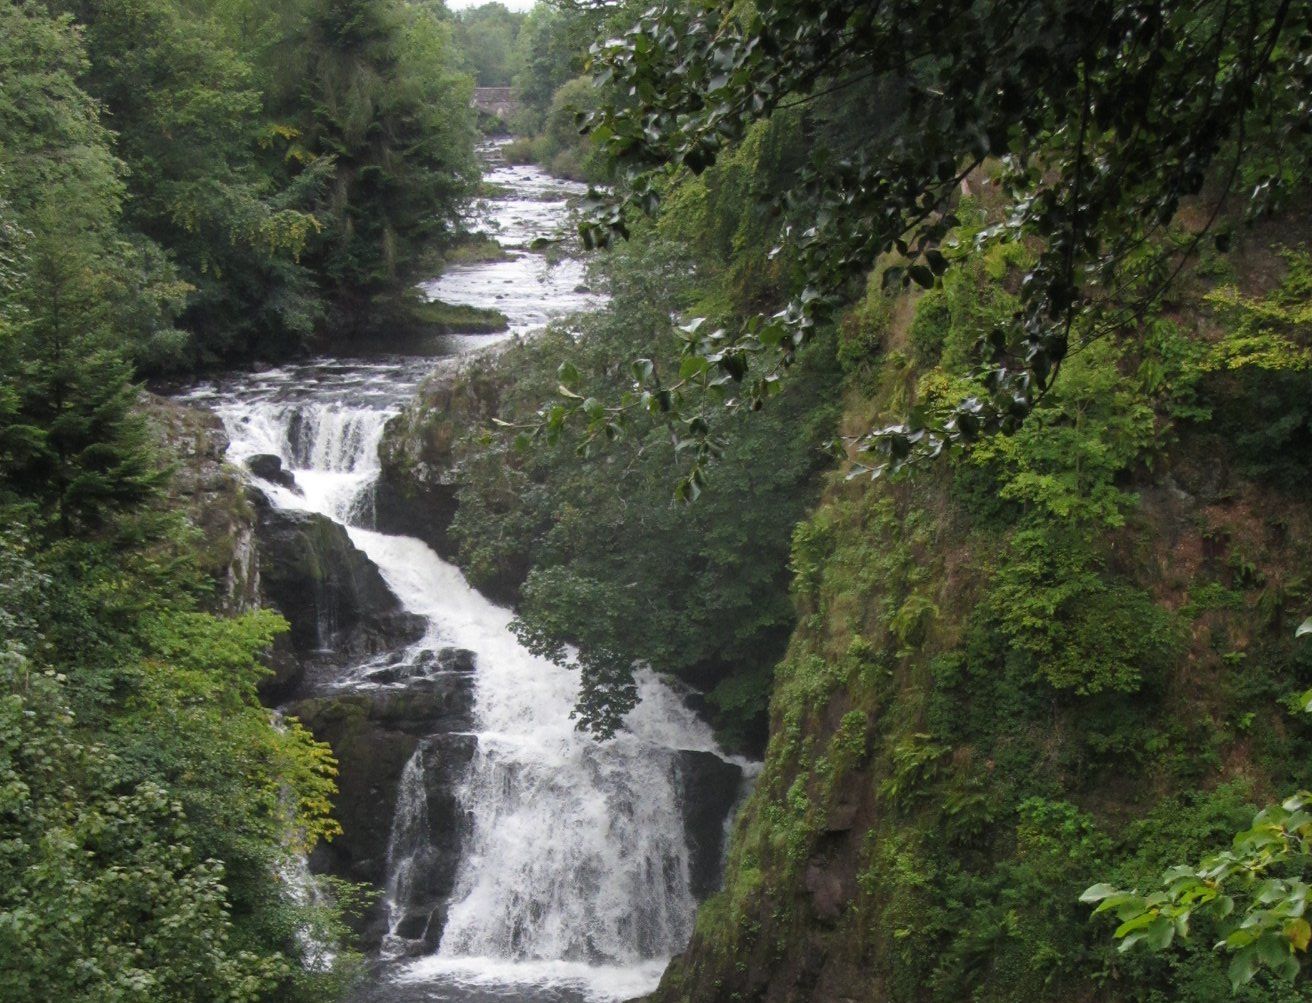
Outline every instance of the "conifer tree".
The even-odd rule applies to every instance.
[[[420,276],[435,242],[455,228],[462,199],[469,193],[477,172],[473,159],[469,80],[450,69],[449,28],[423,8],[410,8],[393,0],[310,0],[303,38],[295,48],[301,60],[292,70],[295,91],[286,97],[301,114],[303,142],[310,155],[333,157],[334,176],[317,210],[325,228],[311,255],[334,302],[329,321],[339,332],[356,332],[394,320],[407,287]]]

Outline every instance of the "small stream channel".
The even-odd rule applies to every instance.
[[[359,1003],[624,1000],[652,990],[669,958],[687,943],[704,865],[690,822],[690,790],[701,790],[697,811],[705,829],[707,790],[712,790],[711,822],[724,828],[749,764],[724,755],[677,691],[650,672],[639,678],[643,699],[615,740],[600,745],[576,730],[569,716],[578,685],[575,673],[529,654],[507,628],[512,616],[470,587],[459,571],[419,540],[375,531],[370,498],[379,472],[378,447],[387,425],[431,373],[506,337],[527,334],[557,316],[599,305],[601,299],[586,290],[583,263],[568,258],[551,266],[532,243],[559,236],[569,223],[568,201],[581,190],[532,168],[500,165],[494,148],[486,177],[500,193],[481,205],[474,223],[511,251],[506,260],[452,267],[424,289],[441,300],[499,309],[510,318],[508,335],[445,337],[432,355],[331,358],[230,376],[189,389],[181,398],[219,414],[230,440],[229,458],[239,465],[255,456],[277,456],[293,480],[251,478],[270,506],[282,514],[317,513],[343,526],[419,629],[420,638],[362,659],[339,659],[329,676],[316,679],[316,698],[392,701],[418,696],[442,712],[408,724],[412,748],[396,783],[379,873],[385,877],[374,978]]]

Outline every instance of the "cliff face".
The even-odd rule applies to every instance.
[[[702,907],[691,947],[673,963],[654,999],[664,1003],[750,1001],[944,1001],[1304,999],[1307,989],[1260,982],[1233,997],[1210,930],[1200,930],[1173,956],[1117,955],[1106,921],[1092,921],[1078,894],[1096,880],[1148,887],[1166,867],[1227,843],[1259,806],[1308,782],[1312,732],[1282,701],[1312,678],[1312,654],[1293,643],[1293,628],[1312,606],[1309,390],[1308,259],[1274,254],[1269,232],[1230,262],[1209,262],[1133,336],[1099,340],[1068,361],[1056,389],[1023,432],[897,481],[834,478],[820,507],[794,534],[793,566],[799,623],[771,692],[771,734],[764,772],[735,828],[724,890]],[[853,434],[959,389],[970,343],[1011,308],[1011,261],[970,262],[937,291],[889,301],[874,294],[849,317],[839,350],[850,370],[843,433]]]
[[[217,415],[147,393],[140,403],[155,426],[165,455],[174,463],[171,493],[184,508],[200,535],[202,568],[215,580],[218,602],[225,612],[240,612],[259,605],[259,578],[255,544],[255,516],[239,472],[224,461],[229,440]]]
[[[501,389],[487,366],[467,365],[439,370],[423,384],[414,400],[389,424],[380,447],[381,472],[375,490],[374,508],[377,529],[384,532],[413,536],[427,543],[444,558],[452,559],[454,550],[448,532],[458,506],[459,460],[455,444],[469,430],[489,427],[496,412]],[[497,597],[508,598],[505,589]]]

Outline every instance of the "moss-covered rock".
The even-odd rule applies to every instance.
[[[412,758],[419,754],[426,806],[427,831],[422,864],[415,871],[399,932],[418,949],[434,949],[445,921],[445,912],[456,876],[466,824],[456,795],[478,742],[472,732],[473,666],[468,658],[441,662],[459,667],[412,673],[406,685],[336,692],[294,703],[287,708],[321,740],[330,744],[339,763],[338,794],[334,809],[343,834],[316,849],[312,868],[383,889],[388,875],[388,855],[402,776]],[[386,915],[380,901],[363,919],[359,928],[368,946],[376,945],[386,932]]]
[[[495,368],[475,361],[458,368],[442,369],[429,378],[406,409],[389,423],[380,447],[381,471],[375,491],[375,523],[381,531],[412,536],[424,541],[445,558],[455,556],[448,531],[455,515],[460,472],[456,445],[461,436],[490,424],[497,412],[501,389]],[[505,599],[507,590],[493,589],[491,593]],[[507,569],[506,579],[515,578],[515,569]]]
[[[320,669],[358,661],[417,641],[427,626],[422,618],[404,611],[373,563],[353,545],[344,527],[319,514],[276,508],[253,489],[258,517],[255,531],[260,555],[260,595],[288,619],[291,648],[303,669],[309,669],[308,685],[314,688]],[[278,695],[285,697],[301,680],[287,677],[279,682]]]
[[[153,394],[142,394],[142,405],[158,432],[164,457],[174,465],[169,490],[201,534],[197,551],[203,567],[216,583],[216,601],[221,611],[236,613],[259,605],[258,566],[254,540],[254,511],[247,498],[241,475],[224,460],[229,441],[218,416]]]

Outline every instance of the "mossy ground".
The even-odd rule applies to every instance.
[[[499,333],[507,330],[508,322],[506,316],[497,310],[457,304],[450,304],[435,300],[407,303],[406,317],[420,331],[426,333]]]

